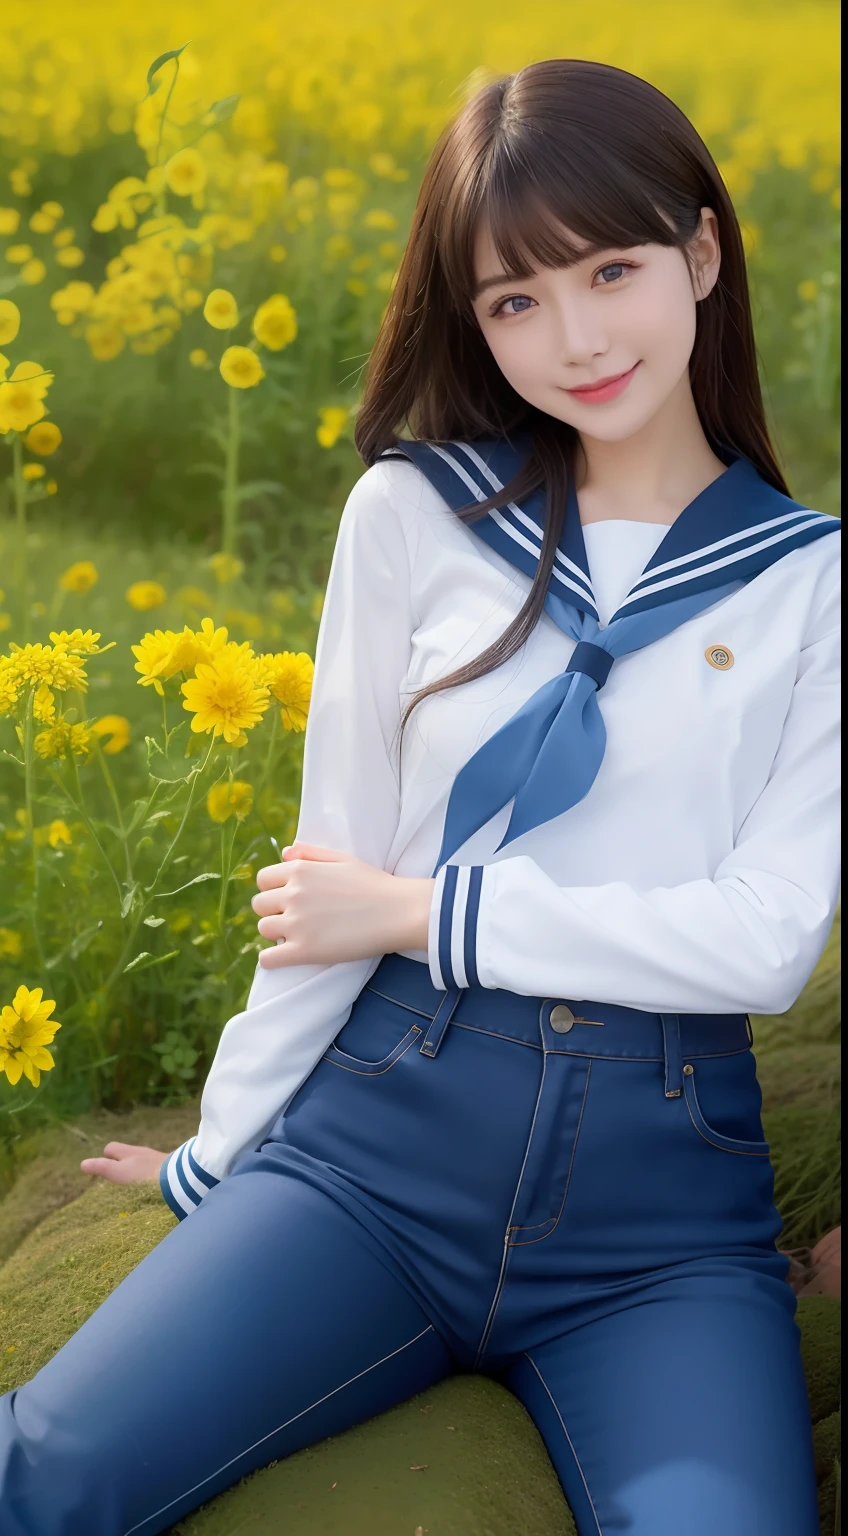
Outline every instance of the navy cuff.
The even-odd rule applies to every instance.
[[[436,988],[465,987],[478,984],[477,955],[477,927],[484,865],[460,866],[447,864],[438,873],[433,894],[429,930],[428,954],[431,977]]]
[[[174,1214],[181,1220],[199,1205],[204,1196],[220,1181],[201,1167],[192,1153],[196,1137],[192,1137],[175,1150],[162,1164],[159,1173],[159,1183],[162,1196]]]

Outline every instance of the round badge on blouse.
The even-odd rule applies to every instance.
[[[704,654],[709,664],[713,667],[720,670],[726,670],[734,666],[734,655],[725,645],[714,645],[707,648]]]

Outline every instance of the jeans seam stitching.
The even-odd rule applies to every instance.
[[[529,1361],[550,1401],[567,1441],[579,1473],[597,1528],[598,1536],[604,1536],[596,1508],[589,1489],[588,1484],[573,1443],[567,1429],[561,1412],[539,1368],[529,1352],[525,1351],[525,1358]]]
[[[354,1383],[362,1377],[410,1347],[430,1332],[436,1332],[431,1323],[416,1336],[324,1395],[262,1437],[203,1479],[126,1531],[123,1536],[131,1536],[189,1494],[194,1492],[260,1445],[330,1398]]]
[[[361,1063],[362,1067],[378,1067],[380,1071],[372,1070],[361,1070],[354,1067],[348,1067],[326,1054],[321,1058],[326,1062],[354,1075],[373,1076],[382,1075],[393,1067],[411,1047],[422,1032],[419,1026],[412,1026],[408,1042],[403,1045],[403,1049],[399,1049],[387,1060],[385,1066],[380,1062],[371,1064]],[[351,1062],[358,1058],[350,1057]],[[345,1054],[339,1050],[339,1054]]]
[[[688,1074],[691,1084],[691,1088],[705,1127],[710,1131],[710,1135],[706,1135],[697,1122],[692,1112],[688,1094],[684,1092],[684,1096],[690,1120],[699,1135],[710,1145],[732,1154],[758,1158],[769,1157],[770,1153],[769,1144],[765,1142],[766,1151],[746,1151],[741,1148],[726,1145],[724,1140],[715,1140],[722,1134],[710,1127],[704,1116],[697,1098],[693,1074]],[[737,1140],[740,1138],[727,1138],[725,1140]]]
[[[522,1227],[515,1229],[519,1232],[536,1230],[553,1220],[553,1224],[548,1232],[539,1237],[523,1242],[513,1243],[509,1246],[528,1246],[547,1239],[556,1230],[562,1215],[570,1186],[574,1161],[587,1100],[591,1074],[592,1061],[590,1060],[587,1072],[583,1098],[577,1127],[572,1148],[570,1161],[560,1208],[556,1218],[548,1218],[547,1222],[528,1227]]]
[[[543,1053],[541,1076],[526,1146],[508,1219],[502,1259],[496,1288],[477,1351],[474,1364],[475,1370],[481,1361],[493,1328],[505,1284],[507,1264],[511,1246],[509,1240],[512,1218],[515,1212],[525,1172],[544,1088],[547,1064],[547,1054]]]

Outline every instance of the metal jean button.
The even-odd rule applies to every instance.
[[[565,1005],[556,1005],[552,1010],[550,1016],[550,1026],[556,1033],[565,1033],[571,1030],[575,1021],[574,1013]]]

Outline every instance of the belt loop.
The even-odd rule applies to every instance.
[[[663,1032],[665,1073],[665,1096],[669,1098],[681,1096],[682,1091],[682,1047],[680,1033],[680,1023],[678,1014],[660,1015]]]
[[[445,1033],[459,1000],[461,992],[460,987],[451,987],[446,992],[437,1009],[420,1048],[420,1053],[430,1057],[435,1057],[441,1045]]]

